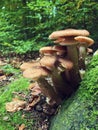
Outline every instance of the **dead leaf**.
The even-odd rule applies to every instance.
[[[39,83],[34,83],[32,89],[31,87],[32,92],[31,92],[33,96],[37,96],[41,93],[41,89],[38,84]]]
[[[23,120],[25,118],[25,114],[23,114],[22,117]]]
[[[4,75],[3,69],[2,71],[0,68],[0,76]]]
[[[5,75],[1,75],[3,76],[0,76],[0,81],[5,80],[6,80],[6,76]]]
[[[39,87],[35,87],[32,89],[32,93],[30,93],[34,96],[38,96],[41,92],[41,89]]]
[[[30,107],[32,107],[36,105],[40,100],[40,98],[41,97],[38,96],[34,97],[33,101],[32,102],[32,103],[29,104]]]
[[[4,62],[0,60],[0,66],[6,65],[8,63],[4,63]]]
[[[32,90],[36,85],[36,83],[31,83],[28,88],[30,90]]]
[[[27,95],[22,92],[14,92],[16,91],[13,92],[11,93],[19,97],[23,98],[27,97],[25,96]]]
[[[14,59],[10,59],[10,64],[16,68],[19,68],[21,64],[20,59],[18,58],[12,58]]]
[[[8,116],[4,116],[3,119],[4,121],[8,121],[9,119],[9,117]]]
[[[10,112],[13,112],[18,111],[22,109],[23,109],[26,104],[26,101],[23,101],[16,98],[14,98],[12,102],[10,102],[6,103],[6,110]]]
[[[30,111],[31,109],[32,108],[28,105],[27,105],[24,110],[26,111]]]
[[[36,89],[36,90],[31,93],[33,96],[36,96],[40,94],[41,92],[41,91]]]
[[[25,128],[25,124],[21,124],[21,127],[20,125],[19,130],[24,130]]]

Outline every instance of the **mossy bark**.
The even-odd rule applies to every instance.
[[[98,96],[98,57],[97,55],[97,59],[92,61],[96,63],[97,61],[97,65],[91,62],[91,64],[90,64],[83,80],[79,88],[75,94],[69,99],[68,100],[63,102],[60,109],[59,110],[57,115],[55,115],[51,121],[50,129],[48,130],[98,130]]]

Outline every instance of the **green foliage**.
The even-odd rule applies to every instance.
[[[93,56],[93,58],[91,59],[91,63],[89,63],[88,67],[88,71],[89,70],[96,67],[97,69],[98,65],[98,55],[97,55]]]
[[[97,111],[98,105],[97,101],[98,99],[98,66],[97,68],[98,60],[98,56],[94,56],[90,63],[88,67],[88,69],[82,82],[81,83],[80,87],[76,93],[71,98],[66,101],[63,102],[61,107],[58,113],[54,118],[51,123],[51,125],[50,130],[84,130],[97,130],[98,128],[97,118],[98,116],[98,109]]]
[[[16,52],[18,54],[23,54],[27,52],[32,50],[34,45],[34,41],[27,41],[19,40],[21,41],[17,40],[16,42],[16,39],[13,43],[13,48],[14,52]]]
[[[33,50],[33,51],[37,51],[43,46],[44,46],[43,42],[42,44],[35,45],[37,44],[35,40],[28,41],[30,40],[25,41],[21,40],[22,41],[14,41],[13,45],[14,43],[13,48],[13,49],[16,54],[24,54]]]
[[[18,74],[19,72],[20,71],[16,69],[9,64],[7,64],[1,67],[0,68],[1,69],[2,69],[4,73],[9,74]]]
[[[58,30],[68,28],[79,28],[77,29],[83,28],[88,29],[91,33],[92,39],[93,37],[96,42],[98,39],[97,35],[98,33],[98,26],[97,22],[98,16],[98,2],[95,0],[77,0],[73,1],[65,0],[56,0],[58,1],[52,0],[51,1],[45,0],[38,0],[32,1],[26,0],[22,1],[18,0],[9,0],[11,1],[5,0],[6,1],[1,0],[0,19],[0,47],[2,52],[11,53],[9,52],[22,53],[26,53],[29,51],[37,50],[43,46],[45,46],[51,44],[51,43],[48,39],[49,34],[55,30]]]

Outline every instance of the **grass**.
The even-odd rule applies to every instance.
[[[15,75],[19,73],[20,70],[15,68],[10,64],[6,64],[6,65],[0,67],[0,69],[2,69],[4,73],[8,74],[7,75],[11,74],[15,74]]]
[[[24,124],[27,126],[30,126],[31,124],[32,121],[33,123],[33,119],[28,122],[26,118],[22,118],[22,116],[24,113],[23,111],[19,111],[14,113],[10,113],[6,111],[5,106],[6,103],[12,101],[13,96],[14,97],[12,93],[13,92],[22,92],[27,93],[27,88],[29,84],[29,81],[21,76],[19,76],[18,79],[17,79],[8,85],[4,87],[5,89],[1,95],[0,96],[0,130],[17,130],[19,126],[19,125]],[[9,119],[5,120],[3,119],[7,117],[7,118]],[[26,112],[25,114],[27,114]],[[29,116],[29,113],[28,114]]]

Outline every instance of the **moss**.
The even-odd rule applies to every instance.
[[[51,123],[50,130],[97,130],[98,128],[98,109],[98,102],[97,104],[98,96],[98,62],[98,56],[94,57],[93,58],[88,66],[88,68],[84,78],[83,79],[80,86],[78,90],[71,98],[66,101],[63,102],[59,111],[57,115],[52,119]]]
[[[25,114],[26,118],[22,118],[22,115],[24,115],[24,112],[23,111],[19,111],[14,113],[10,113],[6,111],[5,106],[6,103],[12,101],[13,96],[14,97],[12,93],[13,92],[24,92],[26,95],[27,91],[27,88],[29,84],[29,81],[26,79],[20,76],[19,78],[18,76],[18,79],[8,85],[9,86],[3,87],[5,88],[4,92],[0,95],[0,130],[17,130],[19,126],[19,125],[24,124],[25,124],[27,128],[28,126],[30,127],[32,125],[31,122],[33,123],[33,119],[32,118],[29,122],[26,115],[30,116],[29,115],[29,114],[25,112]],[[7,120],[4,120],[5,117],[7,117]]]

